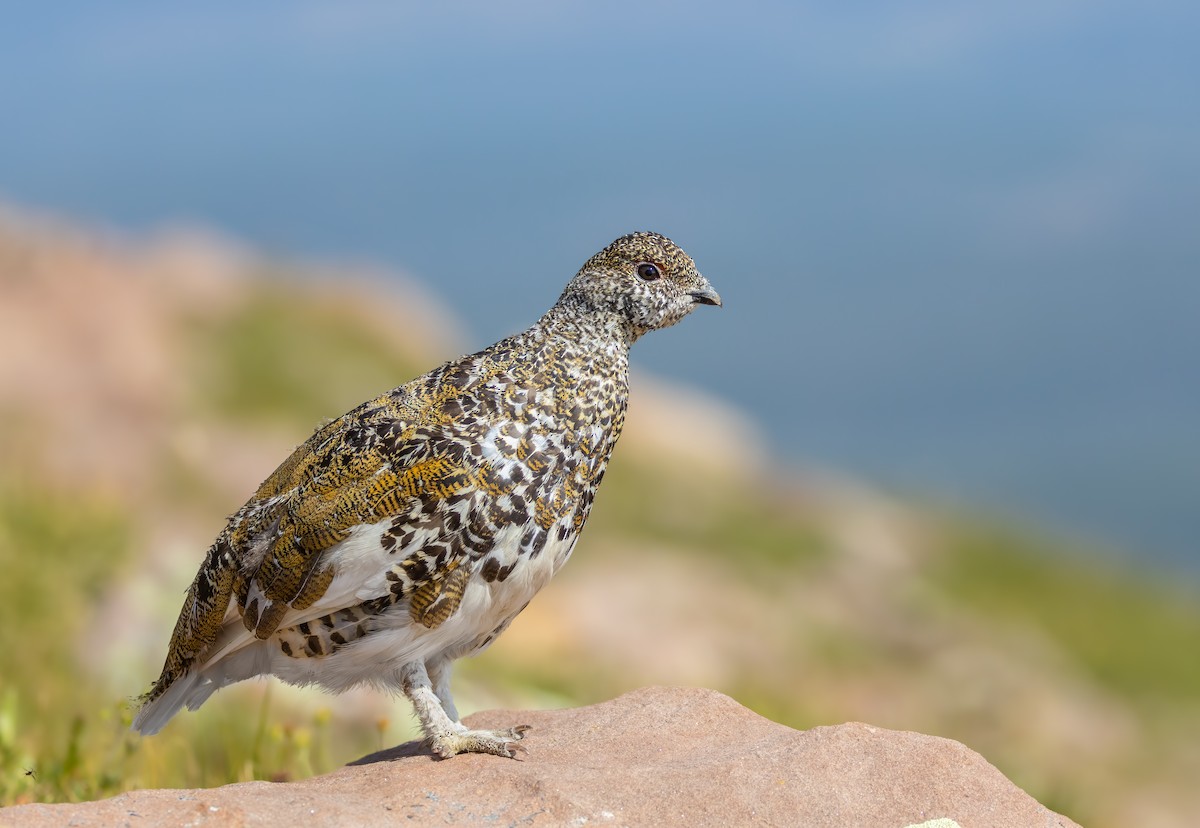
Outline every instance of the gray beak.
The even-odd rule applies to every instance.
[[[702,280],[702,288],[690,291],[689,294],[697,303],[721,307],[722,301],[719,295],[706,280]]]

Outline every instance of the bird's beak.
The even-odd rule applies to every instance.
[[[701,277],[701,287],[688,293],[697,303],[721,307],[722,301],[719,295],[708,282]]]

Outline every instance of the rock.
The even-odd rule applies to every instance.
[[[255,826],[421,824],[456,825],[663,825],[939,826],[1076,826],[1074,822],[1043,807],[972,750],[952,740],[854,723],[797,731],[758,716],[724,695],[708,690],[657,687],[639,690],[593,707],[547,711],[487,711],[467,718],[470,726],[496,728],[530,723],[526,752],[517,760],[469,754],[437,762],[415,742],[365,757],[334,773],[294,783],[251,782],[211,789],[134,791],[100,802],[52,805],[31,804],[0,810],[0,826],[109,826],[132,825]]]

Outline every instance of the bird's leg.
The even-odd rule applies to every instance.
[[[530,727],[523,725],[500,731],[472,730],[455,720],[457,715],[451,700],[448,712],[434,687],[424,663],[417,661],[405,665],[400,672],[401,684],[404,693],[412,704],[433,752],[445,759],[461,753],[484,753],[515,758],[518,748],[515,743],[521,740]],[[439,689],[449,701],[448,680],[448,665],[439,665],[435,672],[439,679]]]
[[[443,710],[454,723],[460,724],[460,718],[453,700],[450,688],[450,679],[452,663],[449,659],[438,659],[426,662],[426,668],[435,694],[441,703]]]

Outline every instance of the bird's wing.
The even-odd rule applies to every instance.
[[[368,404],[324,426],[277,468],[245,506],[235,514],[213,544],[190,589],[172,635],[162,674],[145,696],[135,724],[145,732],[155,732],[183,703],[195,708],[216,688],[251,673],[240,674],[246,665],[210,673],[219,663],[276,632],[373,601],[385,604],[408,598],[414,621],[433,627],[454,612],[463,593],[471,550],[461,541],[435,543],[436,554],[425,549],[452,530],[461,517],[446,504],[465,500],[488,474],[467,447],[474,437],[451,423],[414,424]],[[381,524],[399,537],[393,551],[383,546]]]
[[[462,516],[453,517],[447,503],[465,497],[479,485],[482,467],[466,448],[469,439],[450,426],[413,424],[389,417],[344,418],[323,428],[301,447],[265,482],[252,502],[257,504],[233,530],[234,546],[243,550],[233,588],[245,627],[261,639],[284,627],[376,597],[408,597],[431,612],[445,612],[444,591],[457,591],[454,572],[470,553],[462,544],[442,543],[433,557],[420,549],[457,529]],[[341,579],[331,564],[331,550],[353,541],[379,545],[378,535],[369,534],[358,540],[354,533],[389,520],[400,547],[392,567]],[[363,594],[364,579],[375,583],[372,595]]]

